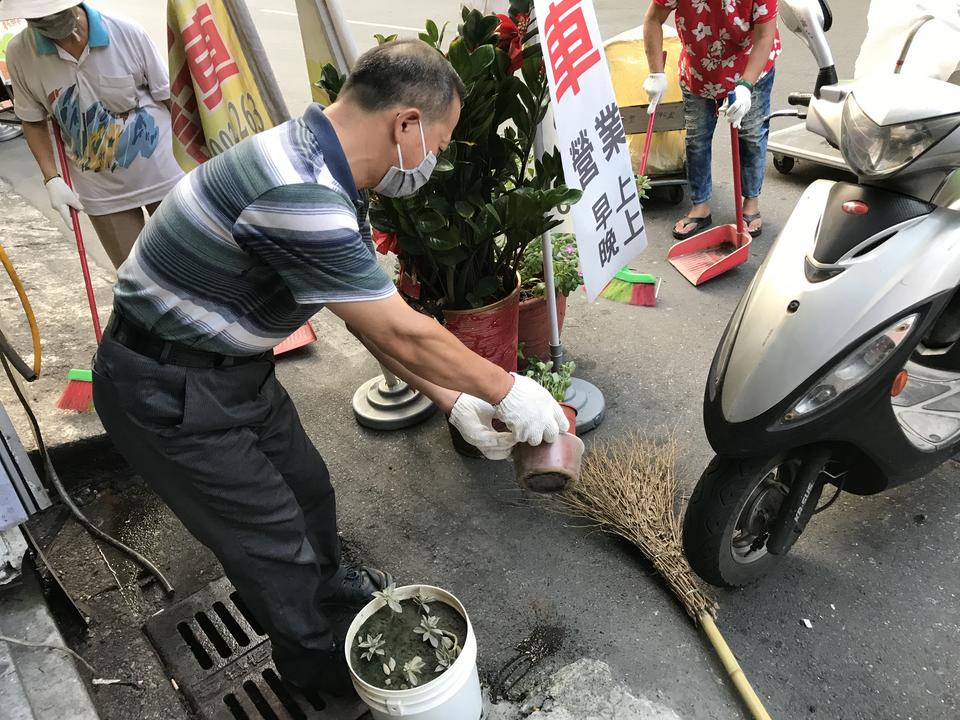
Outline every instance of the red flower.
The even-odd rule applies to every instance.
[[[513,74],[523,65],[523,34],[510,17],[504,14],[497,14],[500,21],[497,31],[499,38],[498,47],[507,54],[510,59],[509,73]]]
[[[399,249],[398,236],[394,233],[388,233],[375,229],[372,232],[373,241],[378,252],[385,255],[391,252],[396,254]]]
[[[526,35],[530,24],[530,17],[529,13],[518,13],[516,16],[516,24],[521,38]]]

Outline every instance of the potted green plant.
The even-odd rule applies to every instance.
[[[430,182],[415,196],[404,198],[373,197],[370,219],[380,238],[395,249],[400,262],[400,289],[411,303],[440,320],[470,348],[509,370],[515,370],[520,286],[518,275],[527,247],[561,222],[554,214],[556,207],[576,202],[582,193],[565,186],[559,150],[534,158],[534,139],[550,102],[540,43],[528,43],[537,33],[530,20],[530,0],[513,0],[509,17],[463,8],[462,21],[445,54],[465,84],[466,94],[452,142],[441,156]],[[420,38],[442,52],[443,35],[430,20]]]
[[[518,338],[523,354],[528,360],[534,358],[543,360],[549,357],[550,329],[545,283],[543,276],[543,242],[533,242],[527,246],[519,271],[521,279]],[[579,256],[574,234],[560,233],[552,237],[554,284],[556,291],[556,301],[558,330],[562,332],[566,311],[566,298],[584,283],[579,268]]]
[[[391,586],[374,594],[374,598],[354,619],[346,635],[344,648],[354,687],[376,720],[401,716],[413,719],[458,718],[479,720],[482,710],[482,699],[477,667],[477,642],[467,613],[458,599],[443,589],[426,585]]]
[[[570,424],[570,432],[575,434],[577,412],[575,407],[565,402],[567,392],[572,384],[572,376],[576,366],[571,360],[562,364],[555,369],[551,361],[534,358],[526,358],[527,364],[524,375],[534,380],[548,391],[561,406]],[[525,357],[523,352],[520,357]]]

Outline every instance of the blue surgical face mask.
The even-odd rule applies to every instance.
[[[374,188],[374,192],[387,197],[396,198],[412,195],[427,184],[437,163],[437,158],[433,152],[427,152],[422,120],[419,124],[424,157],[422,161],[416,168],[404,169],[401,149],[398,142],[397,148],[399,167],[392,165],[378,185]]]

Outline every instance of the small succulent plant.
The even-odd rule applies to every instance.
[[[420,675],[426,667],[426,664],[420,656],[416,656],[403,665],[403,675],[409,685],[413,687],[417,686],[420,681]]]
[[[362,658],[368,661],[373,661],[376,656],[383,656],[385,653],[385,643],[382,633],[375,636],[367,634],[366,639],[358,641],[358,647],[365,651],[361,655]]]
[[[392,583],[381,591],[376,591],[372,594],[374,598],[381,599],[385,601],[393,613],[401,614],[403,611],[401,600],[398,596],[397,588],[395,583]]]
[[[430,615],[430,603],[435,600],[426,596],[421,590],[415,598],[413,598],[414,602],[422,611],[426,615]]]
[[[396,669],[396,660],[391,657],[382,664],[383,671],[386,678],[385,684],[388,686],[392,685],[393,680],[391,676]]]
[[[444,647],[440,647],[435,650],[435,656],[437,661],[437,665],[434,672],[439,673],[444,671],[450,667],[460,654],[460,647],[454,647],[448,648]]]
[[[412,631],[421,636],[422,640],[428,643],[434,648],[440,647],[441,643],[445,638],[444,631],[438,627],[439,617],[426,615],[421,617],[421,621],[419,626]]]

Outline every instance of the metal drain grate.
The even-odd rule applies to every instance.
[[[349,702],[312,692],[305,693],[284,684],[272,663],[270,642],[227,579],[223,578],[146,621],[144,630],[169,670],[173,678],[204,720],[357,720],[367,712],[361,703]]]

